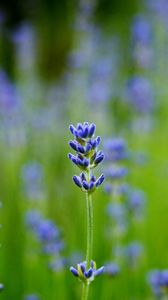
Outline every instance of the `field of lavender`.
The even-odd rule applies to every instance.
[[[38,19],[39,28],[35,23],[25,20],[21,22],[10,31],[8,26],[8,14],[0,9],[0,166],[1,170],[0,189],[0,296],[2,300],[79,300],[137,300],[168,299],[168,240],[167,236],[168,194],[168,65],[167,55],[168,51],[168,3],[164,0],[144,0],[123,26],[121,16],[116,16],[114,20],[107,23],[99,21],[95,18],[96,3],[104,1],[80,1],[71,21],[70,31],[73,37],[64,60],[58,56],[58,60],[48,63],[48,74],[40,60],[55,51],[62,51],[56,42],[51,52],[47,50],[47,38],[40,40],[40,34],[47,35],[47,30]],[[55,65],[59,71],[55,80],[52,73]],[[60,41],[66,43],[63,36]]]

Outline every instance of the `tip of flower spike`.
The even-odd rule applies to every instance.
[[[83,129],[83,138],[87,138],[88,136],[88,134],[89,130],[88,125],[85,125]]]
[[[90,265],[91,266],[87,269],[86,265],[86,261],[82,262],[77,264],[77,269],[76,269],[72,267],[71,266],[70,270],[73,274],[73,275],[77,277],[86,284],[89,285],[95,278],[97,276],[102,274],[104,270],[104,266],[99,268],[99,269],[96,268],[96,264],[95,262],[91,260]]]
[[[77,130],[82,130],[83,128],[83,127],[82,123],[77,123]]]
[[[91,123],[89,127],[89,129],[88,136],[91,137],[94,135],[96,129],[96,125],[93,123]]]
[[[70,123],[69,129],[70,131],[73,135],[76,134],[77,131],[75,127],[71,124]]]

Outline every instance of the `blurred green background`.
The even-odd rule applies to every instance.
[[[141,221],[133,223],[127,233],[123,243],[133,240],[143,243],[143,253],[136,260],[136,267],[132,268],[127,263],[123,264],[117,277],[105,274],[95,280],[91,286],[89,299],[124,300],[154,299],[148,280],[148,272],[154,269],[166,269],[168,261],[167,221],[168,207],[167,197],[168,193],[168,141],[167,137],[168,127],[168,86],[167,81],[168,65],[167,52],[168,48],[167,17],[168,8],[165,1],[147,1],[129,0],[125,2],[118,0],[72,1],[68,0],[58,1],[45,0],[31,1],[10,1],[0,0],[0,152],[1,162],[0,199],[1,203],[0,214],[0,222],[2,226],[0,230],[0,280],[5,286],[0,296],[3,300],[28,300],[81,299],[81,284],[69,273],[69,266],[83,260],[85,256],[86,232],[86,218],[85,195],[73,185],[72,176],[79,173],[77,168],[73,166],[66,156],[69,151],[68,141],[72,138],[69,129],[69,124],[87,121],[96,123],[96,134],[101,136],[101,149],[107,138],[123,138],[126,142],[130,158],[124,163],[128,169],[126,183],[145,192],[145,207]],[[114,258],[113,250],[116,241],[110,237],[110,218],[107,214],[107,205],[113,200],[101,187],[94,195],[94,258],[99,267]],[[58,226],[64,246],[56,255],[46,255],[42,250],[40,242],[33,231],[26,224],[26,214],[30,211],[40,211],[44,219],[50,219]],[[103,163],[96,175],[105,171],[107,163]],[[53,258],[57,263],[55,269],[48,267]],[[32,298],[28,296],[36,294],[37,298]],[[128,215],[128,222],[132,222]]]

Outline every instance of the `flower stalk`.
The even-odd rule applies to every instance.
[[[93,211],[92,196],[87,191],[86,193],[86,198],[87,216],[87,240],[86,257],[86,262],[87,268],[89,268],[91,259],[92,259],[93,243]]]
[[[78,122],[77,127],[70,125],[70,130],[73,136],[74,136],[74,140],[69,142],[70,147],[76,152],[76,155],[69,153],[68,157],[72,162],[82,170],[82,172],[79,176],[75,175],[73,176],[73,180],[76,186],[82,190],[86,195],[87,226],[86,259],[84,262],[77,264],[77,269],[71,266],[70,270],[74,276],[79,278],[83,282],[82,295],[82,300],[88,300],[89,284],[99,275],[104,271],[104,267],[97,269],[96,264],[92,259],[93,243],[93,215],[92,194],[102,183],[104,180],[104,176],[102,173],[97,180],[91,171],[99,164],[103,161],[104,155],[102,151],[97,151],[98,146],[100,142],[100,136],[94,138],[94,135],[96,127],[95,124],[89,124],[87,121],[82,124]]]

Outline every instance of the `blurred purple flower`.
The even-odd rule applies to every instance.
[[[55,224],[51,220],[43,219],[38,225],[38,227],[36,229],[36,233],[38,238],[42,243],[45,242],[49,243],[48,245],[52,245],[50,244],[51,242],[55,241],[56,237],[57,239],[59,235],[59,231]]]
[[[88,91],[88,95],[89,101],[101,102],[105,102],[111,99],[111,87],[112,67],[112,62],[108,58],[104,59],[101,58],[93,64],[91,65],[90,70],[90,74],[88,78],[88,85],[89,83]]]
[[[65,259],[62,255],[62,251],[64,248],[65,244],[60,235],[60,231],[58,227],[56,226],[54,222],[48,219],[44,219],[40,213],[41,212],[39,212],[35,210],[31,210],[26,213],[25,218],[25,222],[28,227],[32,232],[38,241],[39,241],[41,252],[46,255],[47,259],[51,260],[48,262],[48,266],[52,269],[56,271],[60,270],[63,266],[63,261],[64,263]]]
[[[124,254],[126,259],[129,266],[133,268],[136,267],[137,264],[141,255],[142,255],[143,249],[143,245],[140,243],[136,241],[132,242],[126,246],[124,248]]]
[[[134,214],[134,216],[138,218],[142,216],[144,211],[145,199],[145,193],[143,191],[134,189],[135,190],[130,190],[128,194],[128,203],[127,201],[128,209],[129,211]]]
[[[146,45],[150,44],[151,40],[152,33],[151,32],[151,26],[149,22],[149,19],[143,15],[139,15],[135,16],[133,21],[132,28],[132,38],[134,43],[139,43],[144,45],[148,44]]]
[[[139,113],[145,113],[143,114],[149,113],[151,112],[154,106],[153,92],[152,87],[148,79],[145,78],[141,76],[134,76],[128,81],[127,88],[127,96],[128,100],[134,109]]]
[[[4,118],[8,114],[12,113],[12,114],[18,110],[19,106],[19,100],[16,86],[10,81],[5,71],[1,70],[0,71],[0,112]]]
[[[153,52],[151,47],[138,44],[137,46],[135,43],[133,50],[132,49],[133,53],[132,51],[133,58],[138,66],[142,68],[147,68],[151,67],[152,63],[153,56]]]
[[[119,266],[115,263],[111,262],[107,263],[105,265],[104,273],[112,277],[114,277],[118,275],[119,275],[120,271],[120,270]]]
[[[113,202],[115,203],[110,203],[107,207],[107,212],[109,216],[116,220],[121,220],[125,217],[126,211],[124,205],[120,203],[117,203]]]
[[[168,270],[166,269],[164,270],[154,270],[149,272],[147,277],[150,284],[153,292],[155,296],[159,298],[159,300],[163,296],[168,294]]]
[[[37,230],[36,229],[40,223],[42,219],[42,216],[40,212],[35,210],[32,210],[28,211],[25,215],[25,223],[28,227],[29,228],[33,230]]]
[[[65,259],[59,258],[57,258],[55,259],[50,262],[49,263],[48,265],[49,269],[55,272],[58,272],[64,269],[67,265],[67,260]]]
[[[148,0],[146,1],[148,9],[153,12],[159,17],[161,21],[163,21],[167,24],[168,7],[168,3],[167,0],[154,0],[156,1],[150,0]]]
[[[49,255],[55,254],[59,252],[64,249],[64,242],[62,241],[58,241],[60,240],[56,241],[48,242],[42,247],[42,251],[46,254],[50,254]]]
[[[120,138],[115,138],[111,139],[107,139],[104,143],[104,147],[105,155],[106,153],[105,159],[109,161],[118,161],[126,159],[128,157],[127,146],[124,139]]]
[[[38,199],[43,199],[45,195],[44,180],[44,176],[43,169],[41,164],[35,161],[34,161],[24,164],[21,171],[21,175],[23,183],[23,189],[26,195],[27,198],[31,200]]]

